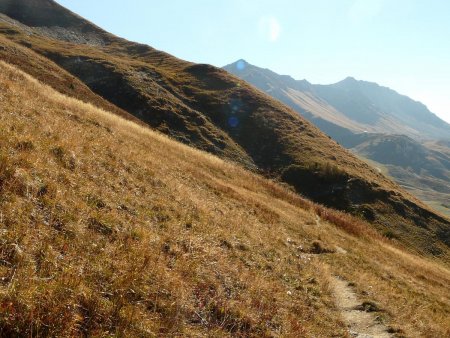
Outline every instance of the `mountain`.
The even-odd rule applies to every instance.
[[[68,73],[77,78],[73,85],[80,86],[81,81],[92,92],[81,99],[95,105],[102,99],[102,105],[110,104],[116,106],[115,111],[124,112],[181,142],[212,153],[269,177],[287,183],[300,193],[318,202],[337,209],[350,212],[369,221],[382,233],[394,233],[405,245],[421,252],[445,257],[449,251],[450,231],[449,221],[436,213],[390,180],[343,148],[291,109],[223,70],[207,65],[189,63],[145,45],[133,43],[112,35],[49,0],[0,0],[0,9],[3,14],[0,25],[0,33],[10,46],[5,53],[26,50],[29,55],[37,54],[51,65],[49,69],[60,69],[66,78]],[[11,55],[9,60],[25,71],[33,68],[34,58],[23,57],[17,60]],[[75,98],[78,94],[64,87],[64,80],[52,80],[47,83],[54,88]]]
[[[448,202],[450,189],[450,170],[448,153],[450,149],[446,140],[450,138],[450,126],[433,114],[422,104],[399,94],[394,91],[370,82],[358,81],[350,77],[336,84],[328,85],[313,85],[305,80],[298,81],[289,76],[279,75],[272,71],[254,66],[243,60],[240,60],[223,68],[238,76],[294,109],[342,145],[351,150],[357,155],[369,160],[375,167],[383,168],[382,172],[389,175],[399,184],[427,203],[446,215],[450,215],[450,210]]]
[[[429,140],[450,139],[450,125],[431,112],[421,103],[413,100],[390,89],[371,82],[359,81],[349,77],[338,83],[329,85],[313,85],[305,80],[296,80],[289,76],[278,74],[270,70],[261,68],[250,64],[244,60],[239,60],[223,68],[227,71],[241,78],[293,108],[309,119],[319,123],[316,125],[324,125],[329,124],[328,128],[332,133],[334,128],[339,133],[341,127],[353,133],[362,133],[362,132],[405,135],[419,141]]]
[[[15,67],[0,61],[0,96],[2,120],[0,140],[0,337],[34,336],[49,337],[122,336],[127,337],[177,336],[270,337],[278,335],[327,337],[348,334],[340,299],[349,292],[362,308],[368,304],[381,320],[368,315],[368,320],[386,333],[444,336],[450,327],[442,320],[450,310],[447,287],[450,282],[450,273],[439,264],[404,251],[397,242],[383,238],[363,221],[305,200],[284,187],[233,164],[184,145],[139,124],[58,92]],[[350,327],[363,335],[369,329]],[[358,287],[341,288],[347,282]],[[405,316],[416,320],[405,321]]]
[[[436,177],[445,180],[450,180],[450,158],[440,152],[430,150],[419,143],[406,136],[400,135],[368,135],[365,141],[357,145],[356,150],[368,158],[372,159],[382,164],[389,164],[406,167],[411,169],[411,171],[419,175],[427,175]]]
[[[152,337],[159,336],[194,337],[324,337],[358,335],[445,337],[450,330],[447,316],[450,311],[448,288],[450,281],[447,235],[448,222],[345,150],[291,110],[229,74],[210,66],[189,64],[161,52],[114,37],[51,1],[0,1],[1,16],[0,63],[0,337]],[[336,206],[349,196],[354,216],[320,205],[297,194],[286,182]],[[323,187],[333,190],[330,197],[316,195]],[[282,157],[276,158],[272,147],[279,147]],[[381,219],[391,220],[388,227],[381,224]]]
[[[316,91],[318,95],[340,111],[345,113],[346,116],[360,124],[364,127],[366,131],[387,133],[392,134],[400,134],[409,136],[419,141],[430,139],[450,139],[450,125],[429,111],[426,106],[419,102],[415,101],[388,88],[377,85],[379,84],[363,81],[358,81],[350,77],[336,84],[328,85],[316,86]]]
[[[371,160],[374,166],[381,168],[380,170],[387,173],[392,177],[403,187],[404,187],[437,210],[445,214],[450,215],[450,204],[448,203],[450,194],[450,148],[437,148],[435,143],[424,145],[406,136],[400,135],[365,134],[364,139],[353,148],[351,150],[360,155]]]

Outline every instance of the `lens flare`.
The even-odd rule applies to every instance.
[[[241,110],[242,106],[242,101],[239,99],[233,98],[235,99],[231,99],[230,104],[231,110],[233,114],[236,113]]]
[[[237,70],[242,71],[246,68],[246,64],[244,60],[239,60],[236,64],[236,66]]]
[[[239,123],[239,119],[237,117],[233,116],[228,119],[228,124],[233,128],[237,127]]]
[[[259,21],[259,30],[261,35],[270,42],[276,42],[279,38],[281,34],[282,30],[281,26],[277,18],[273,17],[262,17]]]

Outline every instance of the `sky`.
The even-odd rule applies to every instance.
[[[361,80],[372,81],[391,88],[427,105],[430,110],[450,123],[450,1],[444,0],[213,0],[56,0],[61,4],[116,35],[160,49],[188,61],[211,64],[220,67],[243,58],[251,64],[319,84],[335,83],[349,76]]]

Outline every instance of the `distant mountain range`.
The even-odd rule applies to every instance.
[[[289,76],[278,74],[270,70],[261,68],[250,64],[244,60],[240,60],[223,68],[229,72],[241,78],[293,108],[309,119],[333,134],[333,127],[339,132],[340,127],[354,133],[363,133],[361,132],[396,134],[406,135],[414,139],[421,141],[425,140],[450,139],[450,125],[428,110],[426,106],[390,89],[371,82],[359,81],[349,77],[335,84],[327,85],[314,85],[305,80],[296,80]]]
[[[393,177],[396,181],[419,197],[442,212],[450,214],[449,204],[450,182],[450,158],[448,154],[450,135],[450,125],[428,110],[426,106],[390,89],[371,82],[359,81],[349,77],[335,84],[327,85],[314,85],[305,80],[296,80],[286,75],[280,75],[268,69],[264,69],[250,64],[244,60],[239,60],[223,68],[229,72],[236,75],[275,98],[288,105],[317,126],[323,131],[344,146],[359,155],[372,161],[374,165]]]

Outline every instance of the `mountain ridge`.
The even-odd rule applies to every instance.
[[[369,131],[376,133],[385,133],[390,130],[400,134],[404,134],[422,141],[422,138],[437,139],[450,139],[450,125],[428,110],[425,105],[393,90],[373,82],[358,80],[350,76],[336,83],[328,85],[314,85],[305,80],[296,80],[289,76],[293,80],[283,81],[286,75],[280,75],[268,69],[255,66],[245,61],[239,60],[222,68],[257,85],[258,89],[266,90],[267,83],[259,83],[255,76],[266,76],[271,83],[280,84],[277,88],[287,88],[310,92],[317,101],[325,100],[329,104],[334,107],[343,115],[341,120],[345,120],[350,117],[357,125],[343,124],[339,121],[331,121],[339,126],[348,128],[353,132]],[[277,97],[298,111],[302,110],[302,105],[290,103],[288,99],[281,97]],[[386,114],[389,118],[379,126],[376,126],[377,121],[386,119]],[[387,121],[395,122],[395,129],[390,128]],[[423,128],[423,123],[429,124],[429,130]],[[416,119],[417,121],[413,124],[407,119]],[[401,111],[413,111],[414,113],[405,114]],[[237,63],[241,63],[246,66],[241,69]],[[398,109],[399,104],[403,104],[405,108]],[[399,120],[392,121],[392,116]],[[318,114],[317,118],[324,118]],[[383,100],[389,103],[382,104]],[[372,104],[375,108],[369,108]]]

